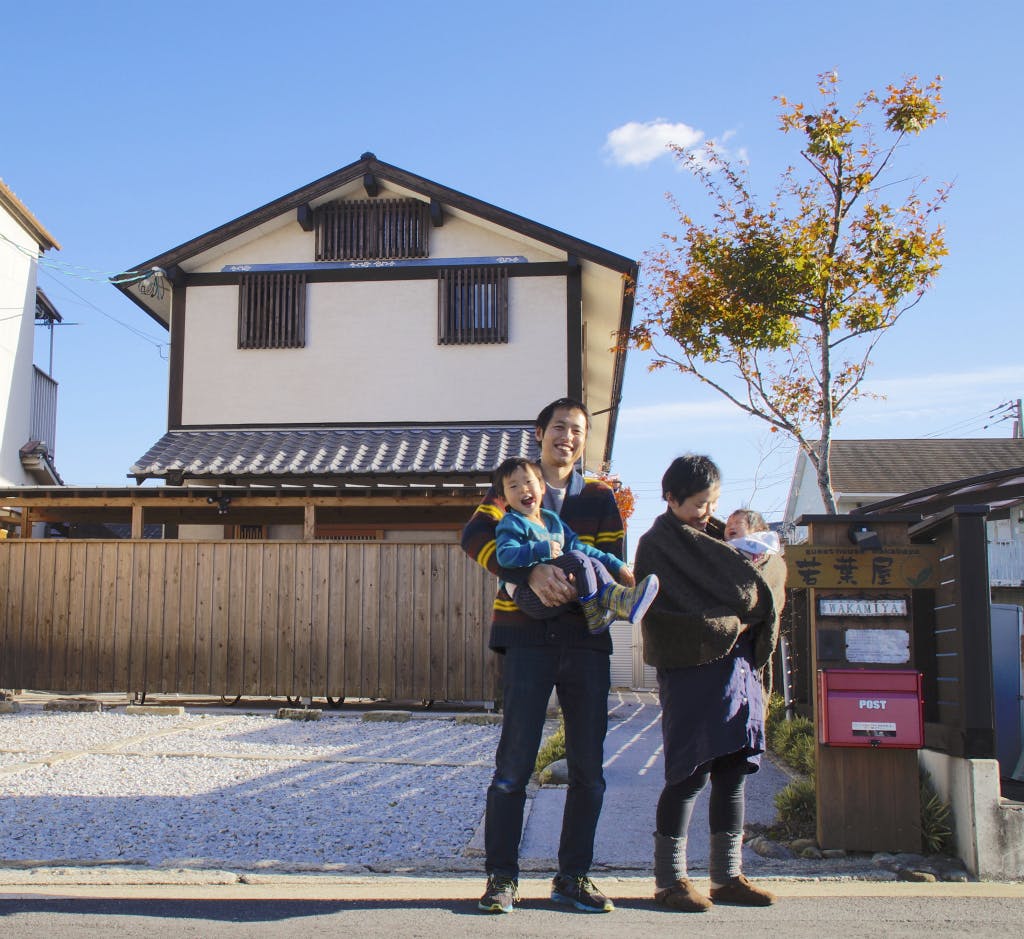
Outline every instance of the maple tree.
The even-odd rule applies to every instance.
[[[681,223],[681,233],[663,235],[663,244],[644,261],[649,278],[640,306],[643,318],[621,340],[652,354],[650,369],[673,367],[702,381],[749,414],[793,438],[812,462],[827,511],[836,512],[829,465],[833,428],[843,410],[864,393],[861,388],[875,343],[923,294],[938,273],[946,250],[943,228],[934,217],[947,198],[949,186],[940,187],[926,200],[918,192],[924,178],[888,180],[894,158],[907,141],[941,119],[941,77],[923,85],[913,76],[881,93],[870,91],[843,113],[837,73],[818,75],[819,108],[813,109],[778,96],[782,132],[800,134],[801,173],[793,165],[784,172],[773,200],[762,210],[749,189],[747,173],[711,144],[699,153],[672,145],[675,157],[694,173],[715,204],[710,223],[698,224],[670,197]],[[881,127],[867,120],[871,111],[879,112]]]
[[[635,510],[635,497],[630,487],[624,485],[618,475],[605,471],[596,473],[596,477],[609,485],[612,489],[615,500],[625,527]]]

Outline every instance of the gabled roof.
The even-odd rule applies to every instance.
[[[638,272],[638,262],[381,161],[372,153],[366,152],[359,160],[231,221],[137,265],[123,275],[159,268],[173,278],[174,269],[183,267],[191,259],[203,254],[232,239],[319,200],[339,189],[364,180],[383,180],[436,201],[442,209],[448,207],[459,210],[562,250],[584,261],[588,261],[636,279]],[[167,326],[167,318],[154,303],[130,283],[114,284],[162,325]],[[626,291],[628,305],[626,327],[632,316],[632,291]]]
[[[42,252],[51,248],[60,250],[60,246],[53,237],[0,177],[0,204],[25,230],[35,241]]]
[[[833,488],[836,495],[861,493],[882,494],[903,494],[1017,467],[1024,466],[1024,438],[972,438],[968,439],[927,439],[833,440],[830,463]]]
[[[139,481],[152,477],[175,480],[199,478],[215,479],[282,478],[361,481],[364,485],[429,478],[461,485],[464,481],[484,481],[496,465],[510,456],[537,458],[533,424],[512,426],[379,427],[375,426],[322,428],[173,430],[164,435],[128,472]]]
[[[1024,465],[1015,467],[926,488],[867,505],[855,510],[852,514],[888,514],[896,512],[919,512],[923,515],[931,515],[956,505],[971,504],[984,504],[995,510],[1014,505],[1024,500]]]

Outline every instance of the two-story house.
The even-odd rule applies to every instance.
[[[483,486],[487,472],[504,456],[532,451],[532,419],[545,402],[566,394],[584,399],[595,416],[584,463],[597,470],[611,458],[626,353],[615,344],[615,333],[630,323],[636,262],[365,155],[354,163],[135,267],[156,272],[151,280],[119,287],[171,333],[168,431],[129,471],[138,480],[157,478],[172,484],[254,486],[272,483],[339,485],[379,497],[377,504],[339,513],[323,508],[316,521],[318,532],[390,539],[432,529],[434,537],[454,538],[464,511],[424,513],[432,495]],[[293,527],[268,525],[269,538],[302,535]],[[213,531],[181,530],[206,537]]]
[[[436,700],[490,700],[496,695],[495,664],[486,647],[495,581],[460,551],[459,534],[503,457],[536,454],[533,420],[544,405],[562,395],[583,399],[593,415],[584,468],[600,469],[611,457],[626,360],[616,336],[631,323],[635,261],[390,165],[367,153],[354,163],[133,268],[150,275],[117,286],[170,333],[168,430],[128,471],[139,482],[155,478],[166,485],[95,489],[0,489],[0,503],[21,513],[20,537],[0,551],[0,591],[8,584],[17,600],[0,609],[0,627],[21,652],[0,661],[0,683],[19,687]],[[76,525],[97,522],[124,524],[131,538],[88,540],[76,534]],[[31,543],[32,521],[64,526],[67,540]],[[616,644],[632,675],[631,636]],[[156,525],[164,538],[145,537]]]
[[[38,260],[43,253],[60,247],[54,238],[6,184],[0,179],[0,309],[3,313],[0,317],[0,486],[53,485],[61,482],[54,463],[54,447],[56,424],[57,385],[48,372],[34,364],[34,331],[36,322],[53,323],[60,321],[60,315],[37,284]]]

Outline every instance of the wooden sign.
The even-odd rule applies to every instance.
[[[930,545],[913,545],[886,547],[879,550],[860,550],[853,548],[799,544],[785,547],[785,556],[788,570],[787,587],[846,588],[890,590],[894,588],[932,588],[938,585],[938,547]]]

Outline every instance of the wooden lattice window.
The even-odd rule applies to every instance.
[[[444,269],[439,273],[438,330],[438,343],[443,344],[503,343],[508,341],[508,273],[506,267],[482,266]]]
[[[333,202],[317,208],[314,213],[316,261],[322,261],[422,258],[429,255],[430,208],[429,203],[414,199],[370,199]]]
[[[238,349],[300,348],[305,346],[306,294],[306,278],[303,272],[264,272],[241,274],[239,288]]]

